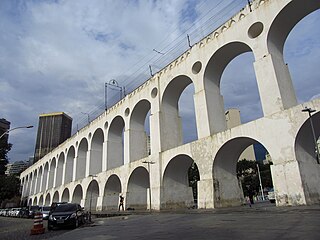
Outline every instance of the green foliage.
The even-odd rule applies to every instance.
[[[15,197],[20,195],[19,191],[20,189],[20,181],[18,177],[16,176],[11,176],[1,175],[0,178],[0,206],[3,201],[14,198]]]
[[[260,185],[257,167],[257,163],[259,166],[261,181],[264,189],[265,188],[271,188],[273,187],[272,182],[272,180],[270,168],[270,164],[268,164],[264,165],[264,164],[260,162],[243,159],[243,160],[237,162],[237,176],[240,180],[243,188],[244,196],[248,196],[249,189],[256,193],[260,192]]]
[[[10,150],[11,150],[12,144],[8,143],[6,137],[2,137],[0,140],[0,175],[4,175],[6,170],[5,166],[8,162],[8,158],[7,155]]]

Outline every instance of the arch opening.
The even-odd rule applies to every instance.
[[[39,205],[40,206],[44,205],[44,201],[43,196],[42,194],[39,198],[38,206]]]
[[[70,202],[70,198],[69,189],[67,188],[65,188],[62,194],[61,199],[62,202]]]
[[[192,81],[188,76],[180,75],[175,78],[170,82],[166,88],[162,97],[161,112],[160,120],[161,128],[161,142],[162,144],[161,149],[164,151],[181,145],[192,141],[198,139],[196,125],[194,103],[193,98],[194,92],[194,86]]]
[[[89,174],[96,174],[102,171],[102,161],[103,151],[104,135],[103,130],[99,128],[95,132],[92,139],[90,153],[90,157]]]
[[[57,168],[56,173],[56,182],[55,186],[59,186],[62,185],[63,169],[64,162],[65,160],[65,156],[63,152],[62,152],[59,157],[58,160]]]
[[[149,154],[148,144],[151,140],[149,135],[146,130],[146,125],[148,128],[148,113],[150,112],[151,106],[150,102],[146,100],[142,100],[137,103],[132,112],[130,119],[129,139],[130,155],[130,162],[147,157]],[[139,141],[136,140],[139,139]]]
[[[43,205],[50,206],[51,201],[51,197],[49,192],[46,196],[45,201],[44,203],[46,203]]]
[[[210,132],[212,134],[226,130],[227,126],[225,114],[229,108],[235,108],[240,109],[244,117],[243,122],[248,122],[262,116],[262,108],[257,83],[253,66],[254,57],[253,56],[252,50],[247,44],[240,42],[232,42],[225,45],[216,51],[210,59],[205,69],[204,76],[204,83],[209,116]]]
[[[126,206],[124,207],[128,208],[140,210],[145,210],[148,208],[147,204],[148,206],[149,180],[149,174],[147,170],[143,167],[137,167],[131,174],[128,182],[128,186],[126,196]]]
[[[197,166],[193,159],[187,155],[181,154],[171,159],[165,169],[163,177],[163,189],[161,199],[161,209],[177,209],[194,208],[197,203],[197,183],[200,179],[199,171]]]
[[[72,201],[70,202],[75,203],[77,203],[81,205],[81,201],[83,198],[83,192],[82,188],[80,184],[78,184],[74,190],[73,192]]]
[[[214,160],[213,165],[214,195],[214,208],[218,208],[240,206],[246,203],[245,197],[253,197],[257,200],[267,199],[267,192],[273,188],[270,166],[272,164],[272,160],[265,147],[260,143],[254,139],[246,137],[239,137],[226,142],[219,150]],[[257,146],[255,152],[251,153],[244,151],[251,145]],[[259,180],[259,172],[261,179],[261,186]],[[250,159],[252,155],[254,155],[254,159]],[[262,159],[266,159],[264,165]]]
[[[66,161],[65,178],[65,179],[64,183],[66,184],[72,181],[73,179],[73,171],[75,155],[75,148],[72,146],[71,146],[68,151]]]
[[[320,22],[320,10],[311,13],[299,21],[290,32],[284,43],[283,55],[284,61],[287,65],[292,81],[293,86],[298,103],[303,103],[320,97],[320,88],[319,83],[320,70],[318,66],[320,51],[320,42],[319,38],[320,32],[319,26]]]
[[[52,198],[52,202],[59,202],[59,192],[57,191],[56,190]]]
[[[41,191],[40,186],[41,182],[41,178],[43,170],[42,166],[41,166],[38,171],[36,183],[36,193],[39,193]]]
[[[86,166],[88,147],[88,143],[86,138],[83,138],[80,143],[78,150],[77,160],[76,167],[76,181],[85,177],[86,170]]]
[[[88,208],[90,212],[94,211],[94,213],[97,209],[97,203],[99,195],[99,186],[96,180],[92,180],[89,185],[86,192],[85,207],[87,210]]]
[[[56,168],[56,158],[53,158],[50,165],[49,172],[48,188],[48,189],[52,189],[50,188],[54,187],[54,179]]]
[[[105,186],[104,190],[103,203],[103,210],[117,210],[118,208],[119,197],[121,192],[122,192],[121,182],[118,176],[116,175],[111,175],[108,179]]]
[[[36,196],[33,201],[33,205],[38,205],[37,198]]]
[[[41,189],[43,193],[47,188],[47,184],[48,176],[49,166],[48,162],[47,162],[44,167],[44,172],[42,178],[42,184]]]
[[[124,163],[124,132],[125,124],[123,118],[120,116],[116,116],[113,120],[110,125],[108,134],[107,147],[107,170],[122,166]]]
[[[317,150],[320,150],[320,125],[315,123],[320,123],[320,111],[312,115],[311,119],[309,118],[305,121],[299,130],[296,137],[294,149],[296,158],[299,163],[302,176],[310,176],[308,177],[302,177],[302,184],[306,186],[307,191],[305,191],[306,202],[309,204],[317,204],[320,197],[319,183],[320,175],[318,164],[320,161],[320,159],[317,159]],[[314,130],[312,132],[311,121],[312,121]]]

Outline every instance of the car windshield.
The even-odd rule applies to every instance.
[[[30,210],[38,210],[40,208],[37,206],[31,206]]]
[[[42,208],[44,212],[45,211],[50,211],[50,207],[48,206]]]
[[[62,204],[58,206],[54,209],[54,212],[62,212],[75,211],[77,208],[77,206],[73,204],[72,205],[70,204]]]

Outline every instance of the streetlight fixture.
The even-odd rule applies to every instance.
[[[256,164],[258,172],[258,174],[260,186],[261,191],[262,195],[262,199],[264,202],[265,199],[263,189],[261,178],[260,172],[259,165],[257,162]]]
[[[0,139],[7,134],[12,131],[17,129],[26,128],[33,128],[33,126],[31,125],[27,126],[22,126],[13,128],[6,131],[0,136]]]
[[[109,109],[108,108],[108,88],[110,88],[112,90],[116,90],[120,92],[120,97],[119,101],[123,96],[122,93],[123,91],[125,96],[125,88],[118,85],[120,84],[114,79],[112,79],[107,83],[105,83],[105,110]]]
[[[301,111],[304,112],[308,112],[309,116],[310,123],[313,136],[313,138],[315,146],[315,152],[318,165],[319,164],[320,158],[320,154],[318,150],[316,137],[315,133],[312,119],[312,114],[310,114],[316,111],[316,110],[306,107]]]
[[[151,179],[150,168],[150,164],[155,164],[155,162],[151,161],[144,161],[141,163],[145,163],[148,164],[149,180],[149,209],[150,213],[152,208],[151,207]]]
[[[92,191],[93,193],[92,188],[91,186],[90,196],[89,207],[89,222],[91,222],[91,212],[92,198]],[[98,177],[95,175],[90,175],[88,176],[92,178],[92,181],[94,177]]]

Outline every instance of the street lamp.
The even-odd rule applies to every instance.
[[[256,164],[258,172],[259,181],[262,195],[263,202],[265,200],[264,195],[262,183],[261,178],[260,172],[259,165],[257,162]]]
[[[319,165],[320,158],[320,154],[318,150],[316,137],[315,134],[312,118],[311,112],[312,113],[316,111],[316,110],[309,108],[305,107],[302,111],[303,112],[308,112],[309,116],[310,123],[313,136],[313,138],[315,146],[315,150],[317,162]]]
[[[105,110],[109,109],[108,108],[108,88],[110,88],[112,90],[116,90],[120,92],[120,100],[122,97],[122,91],[124,91],[124,96],[125,94],[125,90],[124,86],[123,89],[115,79],[111,79],[108,83],[105,83]]]
[[[148,164],[149,180],[149,209],[151,213],[151,179],[150,168],[150,164],[155,164],[155,162],[151,161],[144,161],[141,163],[146,163]]]
[[[93,193],[92,188],[91,186],[90,194],[89,209],[89,222],[91,222],[91,212],[92,198],[92,191]],[[95,175],[90,175],[88,176],[92,178],[92,181],[94,177],[98,177]]]
[[[33,128],[33,126],[31,125],[29,126],[22,126],[13,128],[6,131],[0,136],[0,139],[5,135],[14,130],[24,128]]]

